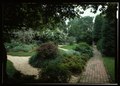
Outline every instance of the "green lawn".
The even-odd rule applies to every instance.
[[[75,49],[75,48],[77,44],[72,44],[74,45],[66,45],[61,47],[61,48],[70,49]]]
[[[115,82],[115,61],[114,57],[103,57],[104,64],[109,75],[110,75],[111,81],[111,82]]]
[[[21,51],[17,52],[13,52],[11,51],[6,53],[9,55],[16,56],[32,56],[35,52],[36,51],[32,52],[23,52]]]

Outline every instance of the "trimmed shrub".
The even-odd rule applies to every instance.
[[[48,66],[49,62],[55,59],[44,59],[46,60],[37,59],[38,56],[36,52],[29,60],[29,64],[34,67],[39,68]]]
[[[31,44],[31,45],[22,44],[22,45],[17,46],[9,50],[11,51],[18,52],[19,51],[28,52],[32,50],[32,49],[36,46]]]
[[[35,67],[39,67],[37,68],[42,67],[48,65],[49,61],[52,60],[58,56],[58,50],[57,46],[53,43],[51,42],[46,43],[42,44],[39,48],[38,46],[37,52],[29,59],[29,64],[30,64]]]
[[[18,52],[19,51],[28,52],[33,49],[36,45],[34,44],[26,44],[12,40],[11,43],[5,43],[5,46],[8,52],[9,51]]]
[[[12,41],[9,43],[5,43],[5,47],[7,50],[8,51],[17,46],[23,45],[22,44],[14,40],[10,40]]]
[[[40,76],[40,80],[43,82],[52,83],[64,83],[69,81],[70,79],[70,73],[68,69],[66,68],[68,67],[62,66],[62,65],[55,62],[54,63],[50,63],[45,69],[44,67]]]
[[[52,42],[47,42],[49,43],[45,43],[40,46],[37,50],[38,54],[37,53],[38,59],[48,59],[55,58],[57,56],[58,50],[57,46]]]
[[[84,68],[86,62],[78,56],[74,55],[71,56],[70,54],[69,56],[67,56],[63,58],[62,57],[61,65],[66,66],[64,67],[68,68],[68,70],[72,73],[81,73]]]
[[[81,55],[86,54],[88,54],[90,58],[91,56],[92,58],[93,54],[92,49],[87,43],[83,42],[81,43],[80,43],[76,46],[75,50],[80,52]]]

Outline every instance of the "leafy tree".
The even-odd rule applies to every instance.
[[[104,45],[107,45],[103,48],[105,49],[103,53],[104,55],[109,56],[114,56],[115,58],[116,54],[116,42],[117,44],[116,39],[117,35],[116,37],[117,29],[117,21],[116,16],[117,8],[117,4],[115,3],[109,3],[108,5],[108,9],[106,11],[106,17],[105,17],[107,21],[106,21],[108,24],[109,25],[105,28],[103,28],[103,32],[102,36],[104,37],[103,42]],[[107,42],[105,41],[108,40]]]
[[[101,37],[101,32],[103,24],[103,17],[101,15],[97,15],[95,19],[94,27],[93,34],[94,37],[94,41],[96,44]]]
[[[69,22],[71,23],[68,23],[72,26],[69,28],[69,34],[70,36],[74,36],[75,37],[77,42],[83,41],[89,43],[87,44],[92,44],[92,29],[93,21],[92,23],[93,18],[91,17],[87,17],[89,16],[81,18],[76,18],[73,20]]]
[[[25,30],[26,29],[22,30],[19,30],[13,31],[14,36],[14,40],[18,41],[19,42],[29,44],[34,42],[34,39],[32,39],[36,36],[35,35],[37,32],[31,29]]]
[[[107,7],[108,5],[108,7],[106,11],[104,12],[105,14],[103,15],[105,15],[103,23],[103,26],[101,34],[101,38],[99,42],[98,43],[99,46],[101,46],[100,49],[103,55],[108,56],[112,57],[111,56],[115,57],[116,55],[116,49],[115,51],[116,47],[116,39],[117,35],[116,37],[117,23],[116,14],[117,8],[117,4],[115,3],[108,3]]]
[[[22,27],[26,27],[26,29],[33,28],[31,29],[39,30],[47,28],[52,29],[54,29],[54,25],[59,22],[62,21],[66,20],[67,17],[73,17],[77,15],[77,12],[74,11],[74,7],[76,7],[72,5],[74,4],[64,5],[66,4],[49,4],[45,3],[47,4],[37,3],[15,3],[17,4],[11,3],[7,3],[3,5],[3,15],[4,13],[3,18],[4,26],[3,26],[4,28],[3,33],[6,35],[3,35],[5,39],[6,37],[7,39],[6,34],[8,35],[8,31],[10,35],[11,38],[11,33],[13,29],[22,29]]]

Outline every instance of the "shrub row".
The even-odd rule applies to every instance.
[[[27,52],[33,49],[36,45],[34,44],[28,44],[30,45],[26,44],[25,44],[15,41],[12,40],[11,43],[5,43],[6,50],[9,51],[17,52],[20,51]]]

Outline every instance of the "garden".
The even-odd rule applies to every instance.
[[[103,65],[105,68],[106,72],[109,77],[109,82],[100,82],[105,83],[115,83],[115,69],[116,47],[116,37],[115,39],[116,33],[116,10],[115,10],[111,14],[111,10],[116,9],[116,3],[101,3],[96,6],[97,5],[93,3],[81,4],[74,4],[62,5],[57,4],[55,5],[35,3],[28,4],[26,3],[22,3],[14,5],[10,3],[3,7],[6,8],[4,14],[5,18],[4,19],[4,28],[3,33],[4,45],[6,52],[7,59],[6,63],[7,83],[11,83],[13,82],[17,84],[26,83],[71,83],[71,82],[77,83],[81,83],[80,80],[81,76],[86,69],[90,60],[94,58],[95,59],[101,55],[101,61],[103,61]],[[81,16],[85,10],[89,8],[99,11],[97,9],[101,4],[101,13],[96,15],[95,17],[87,16]],[[77,77],[77,81],[74,82],[74,77]],[[100,52],[100,55],[97,56],[98,52]],[[82,11],[78,8],[82,7]]]

